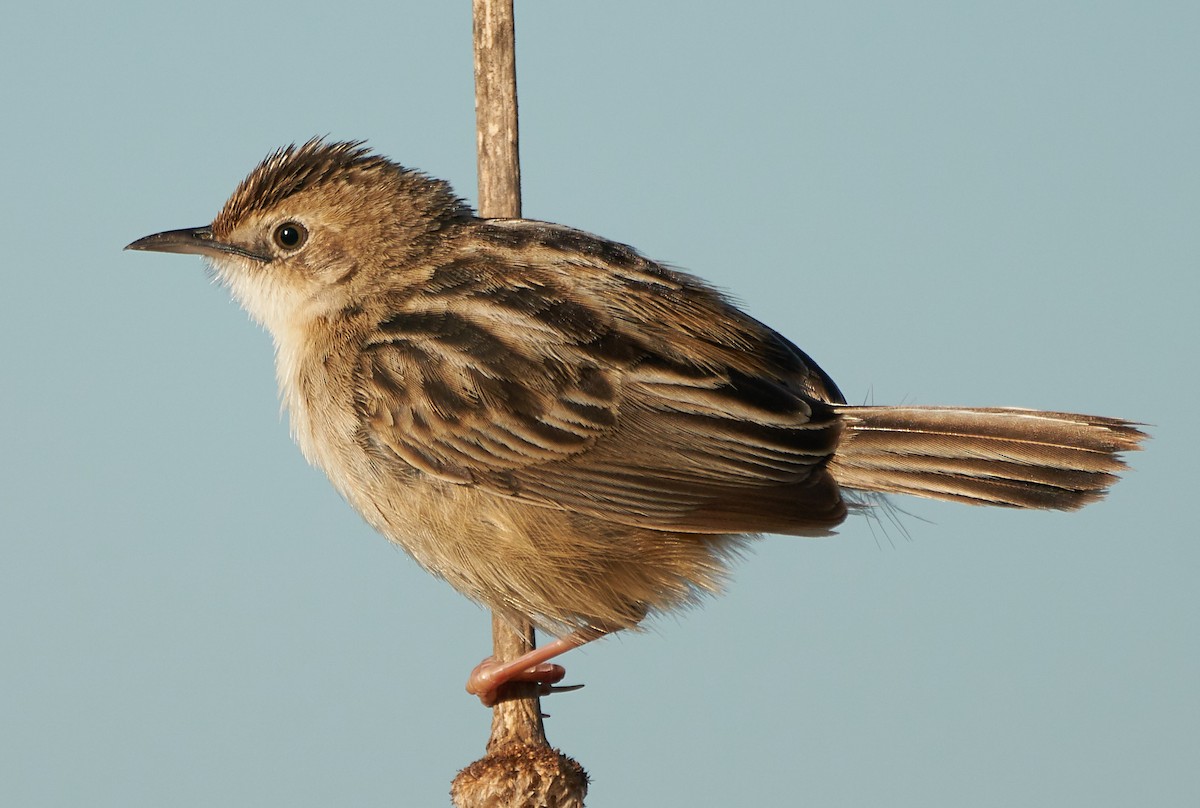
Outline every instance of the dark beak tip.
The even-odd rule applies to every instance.
[[[160,232],[140,238],[126,245],[124,250],[190,254],[211,254],[217,251],[221,245],[214,243],[210,227],[206,226]]]

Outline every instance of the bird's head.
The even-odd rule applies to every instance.
[[[389,280],[401,282],[447,235],[447,231],[471,216],[471,211],[444,183],[403,167],[369,151],[361,142],[328,143],[316,138],[300,146],[287,146],[271,154],[243,180],[210,225],[156,233],[129,244],[126,249],[203,255],[243,307],[277,337],[290,326],[355,303],[360,297],[378,292]]]

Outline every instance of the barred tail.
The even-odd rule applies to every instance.
[[[1103,497],[1125,465],[1118,453],[1137,449],[1146,435],[1130,422],[1112,418],[1019,409],[880,406],[838,406],[844,432],[828,469],[840,486],[874,492],[899,493],[979,504],[1029,508],[1072,510]]]

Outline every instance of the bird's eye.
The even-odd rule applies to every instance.
[[[285,250],[296,250],[306,242],[308,233],[304,226],[294,221],[288,221],[276,227],[273,234],[273,238],[276,245]]]

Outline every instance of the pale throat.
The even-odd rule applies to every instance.
[[[324,469],[328,468],[327,457],[328,450],[314,428],[313,417],[303,386],[302,375],[306,359],[312,352],[313,341],[319,329],[318,323],[331,308],[330,301],[317,293],[273,280],[267,268],[254,264],[248,267],[238,259],[212,259],[212,264],[222,282],[228,286],[233,296],[246,312],[271,335],[275,349],[276,374],[282,408],[288,412],[291,434],[310,463]]]
[[[245,258],[232,257],[228,258],[209,258],[210,263],[221,282],[228,287],[233,297],[252,318],[275,336],[303,321],[306,311],[315,304],[311,292],[273,277],[273,271],[269,266]]]

